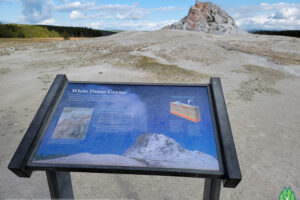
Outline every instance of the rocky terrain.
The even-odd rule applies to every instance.
[[[123,32],[112,36],[82,40],[60,41],[47,41],[0,40],[0,175],[0,199],[31,198],[50,198],[45,172],[34,172],[30,179],[20,178],[7,169],[8,164],[56,74],[67,74],[69,80],[87,81],[154,82],[207,83],[211,76],[221,77],[226,102],[243,177],[242,182],[234,189],[222,188],[220,199],[277,199],[284,186],[290,186],[296,195],[300,193],[300,133],[300,78],[300,39],[287,37],[251,35],[218,35],[178,30],[161,30],[150,32]],[[203,192],[203,179],[178,177],[72,173],[75,198],[138,199],[201,199]]]
[[[238,28],[235,22],[224,10],[210,2],[200,2],[197,0],[196,1],[195,5],[190,8],[188,15],[178,22],[168,26],[164,27],[164,29],[176,29],[193,31],[209,33],[218,34],[234,34],[243,33]]]

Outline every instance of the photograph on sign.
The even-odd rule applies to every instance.
[[[74,139],[78,138],[79,139],[84,138],[85,134],[87,130],[88,126],[92,113],[93,109],[91,108],[71,107],[65,107],[60,117],[57,125],[52,136],[52,138],[65,138]]]
[[[187,169],[220,171],[212,116],[208,90],[206,86],[150,86],[90,84],[84,83],[69,83],[46,129],[32,160],[32,163],[67,164],[82,165],[116,166],[149,167]]]

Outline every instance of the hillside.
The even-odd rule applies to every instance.
[[[117,32],[99,30],[83,27],[71,27],[61,26],[39,25],[35,25],[13,24],[0,24],[0,38],[43,38],[62,37],[66,38],[73,37],[98,37],[114,34]]]

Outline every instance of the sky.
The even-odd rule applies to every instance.
[[[40,24],[70,26],[83,26],[97,29],[112,30],[142,30],[146,31],[159,29],[180,20],[187,15],[189,8],[196,2],[193,0],[147,0],[85,0],[0,0],[0,21],[6,23]],[[266,0],[262,1],[256,0],[212,0],[211,2],[222,7],[230,16],[234,18],[238,26],[246,30],[259,29],[281,30],[282,29],[300,29],[300,4],[299,0]]]
[[[217,152],[212,117],[210,110],[210,106],[206,87],[178,87],[156,86],[113,86],[109,87],[95,84],[69,84],[56,111],[53,116],[46,131],[37,153],[38,155],[59,154],[67,155],[87,152],[93,154],[122,154],[134,144],[139,136],[144,133],[155,134],[162,134],[173,139],[184,148],[190,150],[195,150],[206,153],[217,158]],[[93,112],[84,138],[80,139],[52,138],[52,136],[65,107],[70,108],[93,108]],[[199,106],[200,112],[201,120],[196,123],[170,113],[170,102],[179,101],[186,104],[189,98],[191,105]],[[118,91],[127,91],[127,93],[122,95],[110,95],[109,100],[106,94],[72,93],[73,89],[84,89],[88,91],[92,89],[99,91],[107,91],[111,89]]]

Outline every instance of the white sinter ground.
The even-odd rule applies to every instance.
[[[239,199],[277,199],[284,186],[291,186],[296,195],[300,193],[300,133],[300,38],[256,35],[216,35],[197,32],[177,30],[160,30],[148,32],[122,32],[111,36],[81,40],[38,42],[36,40],[0,39],[0,175],[0,199],[41,199],[50,198],[45,173],[37,171],[28,179],[18,177],[7,169],[8,164],[49,88],[56,74],[66,74],[69,80],[84,81],[130,82],[183,83],[208,83],[210,77],[220,77],[221,81],[243,178],[237,188],[233,189],[222,188],[220,199],[224,200]],[[79,199],[159,199],[199,199],[203,194],[203,179],[177,177],[121,175],[86,173],[71,173],[75,197]]]

